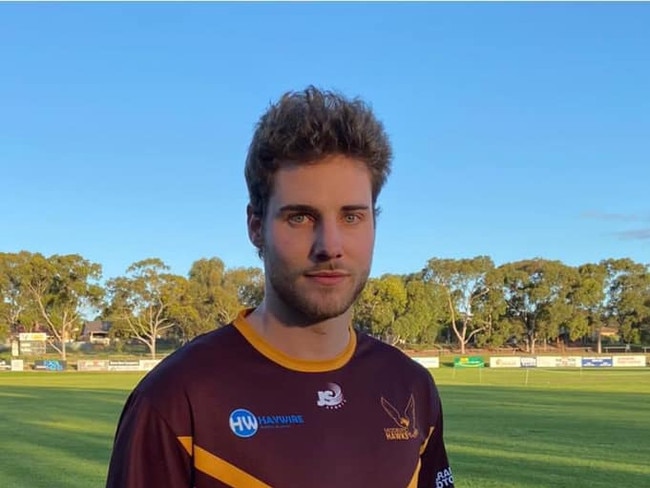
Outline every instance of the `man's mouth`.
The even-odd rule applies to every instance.
[[[309,272],[304,275],[309,279],[314,281],[322,285],[332,286],[337,284],[343,281],[349,274],[344,272],[338,271],[318,271],[314,272]]]

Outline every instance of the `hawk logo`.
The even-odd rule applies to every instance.
[[[412,393],[403,412],[401,412],[382,396],[381,399],[381,404],[384,410],[393,421],[397,427],[384,428],[385,435],[387,440],[408,440],[416,438],[419,432],[416,424],[415,409],[415,400]]]
[[[327,383],[328,390],[322,391],[318,391],[317,394],[318,395],[317,406],[321,407],[325,407],[327,409],[339,409],[344,405],[346,401],[343,396],[341,387],[334,383]]]

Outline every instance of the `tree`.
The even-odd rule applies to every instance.
[[[575,271],[558,261],[551,261],[538,258],[510,263],[500,266],[497,274],[499,283],[502,288],[507,308],[507,314],[510,320],[518,322],[522,328],[527,351],[534,354],[537,341],[541,338],[546,340],[558,337],[561,324],[570,322],[572,310],[568,300],[570,286],[575,278]]]
[[[235,268],[228,271],[226,281],[235,287],[240,307],[251,308],[257,307],[262,301],[264,297],[264,274],[261,268],[253,267],[245,267],[243,268]]]
[[[500,274],[498,268],[492,268],[485,275],[485,287],[486,293],[480,294],[474,302],[472,310],[473,314],[473,318],[477,323],[483,324],[484,329],[475,336],[476,345],[480,347],[485,346],[495,348],[504,346],[508,340],[521,334],[521,327],[517,322],[510,319],[507,314],[507,307],[500,279]]]
[[[237,268],[228,270],[219,258],[214,257],[209,259],[200,259],[194,262],[188,274],[187,286],[181,294],[181,298],[171,312],[177,319],[183,342],[220,326],[231,322],[243,307],[250,308],[257,306],[261,302],[263,295],[263,274],[259,268]]]
[[[635,343],[640,342],[642,336],[650,327],[650,275],[647,265],[640,264],[626,258],[624,259],[610,259],[602,262],[607,272],[606,288],[607,298],[606,315],[608,319],[618,325],[620,334],[623,340],[628,343]]]
[[[354,307],[354,321],[360,329],[379,337],[386,341],[394,344],[403,340],[394,327],[397,319],[405,310],[407,299],[407,292],[404,283],[400,277],[395,275],[383,275],[382,277],[369,279]]]
[[[39,314],[39,318],[43,320],[56,340],[50,344],[60,353],[62,359],[66,360],[66,343],[72,339],[75,332],[81,324],[81,311],[85,308],[91,308],[99,305],[103,295],[103,288],[97,283],[101,276],[101,265],[89,261],[78,255],[54,255],[47,258],[38,253],[22,259],[15,274],[21,278],[20,286],[24,288]]]
[[[434,284],[444,292],[446,299],[451,327],[460,344],[462,354],[465,353],[466,346],[474,336],[487,329],[488,325],[483,321],[474,316],[476,303],[490,291],[485,282],[487,273],[495,267],[490,257],[484,256],[478,256],[474,258],[458,260],[431,258],[422,272],[423,280]]]
[[[392,327],[395,335],[408,342],[415,343],[434,344],[447,317],[446,302],[443,295],[437,292],[437,288],[430,283],[424,282],[418,275],[407,275],[402,278],[405,284],[407,300],[403,314],[397,317]]]
[[[577,278],[569,292],[569,300],[575,308],[575,314],[572,320],[571,339],[574,340],[589,333],[597,339],[597,352],[602,354],[602,340],[601,333],[603,325],[603,315],[605,307],[607,270],[603,264],[586,263],[577,267]]]
[[[40,314],[25,284],[29,278],[28,273],[30,269],[29,263],[33,255],[25,250],[18,253],[0,253],[0,328],[5,329],[5,334],[11,332],[17,333],[22,332],[35,332],[40,319]]]
[[[6,253],[0,253],[0,342],[4,341],[9,334],[10,330],[17,322],[20,311],[20,307],[17,302],[17,296],[19,296],[19,290],[13,281],[11,276],[12,260],[13,255]]]
[[[163,261],[157,258],[148,258],[132,264],[126,271],[126,275],[109,280],[107,286],[110,300],[107,308],[104,313],[104,317],[114,322],[116,327],[148,347],[152,359],[156,359],[156,340],[161,338],[163,333],[176,325],[171,316],[171,311],[178,303],[179,298],[187,286],[185,278],[168,272],[169,268]]]
[[[20,316],[26,306],[25,294],[21,292],[20,279],[16,274],[16,269],[18,261],[16,254],[0,253],[0,341],[2,341],[9,335],[10,331],[18,325]]]

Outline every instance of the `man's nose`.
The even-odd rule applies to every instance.
[[[343,234],[338,221],[334,219],[322,219],[315,228],[314,242],[312,252],[313,257],[319,261],[325,261],[342,257],[343,253]]]

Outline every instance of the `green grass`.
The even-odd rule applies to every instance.
[[[454,370],[443,368],[434,372],[443,400],[447,446],[458,487],[471,488],[547,488],[609,488],[613,486],[648,486],[650,473],[650,370],[517,370],[495,369]]]
[[[433,371],[444,403],[446,441],[458,488],[609,488],[613,486],[648,486],[650,471],[650,370],[518,370],[441,368]],[[7,373],[0,374],[0,485],[4,488],[99,488],[103,486],[115,426],[125,398],[142,375],[138,373]]]
[[[103,486],[116,422],[127,394],[143,374],[139,373],[50,373],[46,372],[26,373],[7,373],[0,374],[0,433],[2,437],[0,460],[0,485],[4,488],[90,488]]]

